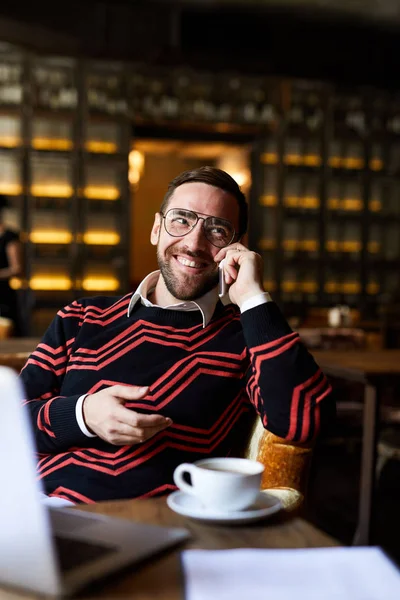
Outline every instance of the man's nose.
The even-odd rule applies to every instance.
[[[204,220],[199,218],[199,219],[195,226],[184,238],[187,245],[193,248],[197,248],[207,246],[208,242],[205,236],[204,227]]]

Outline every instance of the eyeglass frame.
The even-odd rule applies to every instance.
[[[192,210],[178,207],[172,207],[167,210],[165,214],[161,211],[158,211],[164,222],[164,228],[168,235],[176,238],[180,237],[184,237],[193,231],[198,224],[199,220],[203,220],[203,228],[204,234],[206,238],[213,246],[221,249],[226,247],[230,245],[233,241],[236,235],[236,231],[232,224],[229,220],[218,217],[212,215],[208,215],[205,213],[200,213],[206,216],[201,216],[196,212]],[[196,221],[191,229],[185,233],[181,235],[176,235],[172,234],[167,230],[165,222],[168,213],[173,210],[179,210],[188,212],[194,214],[196,217]],[[222,246],[218,246],[209,239],[204,228],[204,223],[209,219],[219,219],[224,222],[229,224],[232,228],[233,232],[231,240],[226,244]]]

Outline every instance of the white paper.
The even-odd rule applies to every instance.
[[[354,548],[339,547],[335,548],[265,550],[261,549],[207,550],[187,550],[182,553],[182,560],[185,583],[185,600],[363,600],[400,600],[400,573],[395,566],[378,547],[364,547]]]

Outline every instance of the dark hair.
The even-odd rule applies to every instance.
[[[0,211],[8,206],[8,200],[6,196],[2,194],[0,194]]]
[[[245,196],[236,182],[228,173],[220,169],[210,166],[203,166],[198,168],[182,172],[169,183],[168,188],[160,208],[160,212],[165,213],[170,199],[176,189],[183,184],[191,182],[201,182],[215,187],[225,191],[235,197],[238,203],[239,211],[239,229],[237,233],[239,238],[246,232],[248,219],[248,207]]]

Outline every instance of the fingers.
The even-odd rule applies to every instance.
[[[115,445],[127,445],[140,444],[148,440],[161,431],[167,428],[172,423],[171,419],[164,419],[163,423],[156,426],[138,427],[133,427],[125,422],[116,421],[109,424],[105,432],[108,441]],[[158,415],[149,415],[153,417]]]
[[[114,397],[121,400],[134,400],[142,398],[146,395],[149,389],[149,386],[120,385],[115,385],[108,388],[109,393]]]
[[[247,247],[242,244],[238,242],[236,242],[232,244],[221,249],[217,254],[214,259],[218,263],[222,261],[222,259],[226,257],[229,252],[231,253],[249,251]]]
[[[142,399],[148,392],[149,387],[115,385],[95,393],[87,395],[82,404],[82,416],[88,429],[106,441],[113,444],[134,444],[147,439],[172,424],[172,420],[159,414],[141,414],[125,406],[125,403],[132,402]]]
[[[238,278],[238,267],[243,259],[255,254],[255,253],[251,251],[242,244],[237,242],[220,250],[217,254],[214,259],[217,262],[224,260],[223,268],[225,280],[228,285],[232,284]]]
[[[168,426],[172,423],[172,419],[159,414],[144,414],[136,412],[123,406],[116,407],[115,416],[116,420],[127,425],[132,428],[163,428]]]

